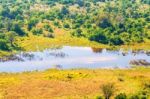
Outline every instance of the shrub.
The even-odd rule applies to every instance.
[[[70,28],[70,25],[67,23],[65,23],[64,26],[64,28]]]
[[[147,96],[141,96],[140,99],[148,99]]]
[[[127,99],[127,97],[125,93],[121,93],[119,94],[114,98],[117,99]]]
[[[102,87],[101,88],[104,95],[105,99],[110,99],[110,97],[114,94],[115,90],[114,84],[113,83],[110,83],[102,85]]]
[[[49,24],[45,24],[44,26],[45,30],[50,32],[53,33],[54,32],[52,28]]]
[[[43,33],[43,30],[41,29],[33,28],[31,32],[35,35],[38,35]]]
[[[144,89],[150,89],[150,82],[144,82]]]
[[[57,21],[54,21],[53,25],[54,23],[54,27],[55,26],[59,27],[60,25],[61,24]]]
[[[78,29],[73,32],[72,33],[73,36],[79,37],[83,36],[82,31],[81,29]]]
[[[128,99],[140,99],[138,95],[133,95]]]
[[[97,96],[96,99],[103,99],[103,97],[101,96]]]
[[[10,47],[7,41],[2,39],[0,39],[0,50],[8,50],[6,51],[10,50]]]
[[[140,96],[140,99],[148,99],[149,93],[150,90],[148,89],[142,89],[144,90],[140,91],[138,95]]]

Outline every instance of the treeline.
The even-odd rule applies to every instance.
[[[35,35],[42,35],[46,37],[54,37],[54,27],[64,29],[70,31],[72,36],[83,37],[87,38],[90,40],[99,42],[104,44],[115,45],[130,44],[138,42],[138,43],[142,42],[146,39],[150,39],[150,0],[0,0],[0,50],[11,50],[19,47],[15,43],[15,38],[19,36],[28,36],[28,33],[31,32]],[[36,27],[40,23],[43,25],[40,27]],[[11,35],[11,38],[8,37],[8,34]]]

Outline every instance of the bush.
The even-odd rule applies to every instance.
[[[140,96],[140,99],[148,99],[149,94],[150,90],[148,89],[144,89],[140,91],[138,95]]]
[[[127,97],[125,93],[121,93],[119,94],[114,98],[117,99],[127,99]]]
[[[65,23],[64,26],[64,28],[70,28],[70,25],[67,23]]]
[[[24,30],[17,24],[15,24],[17,23],[13,24],[10,30],[15,32],[20,36],[24,36],[26,34]]]
[[[34,28],[33,27],[32,32],[34,35],[38,35],[43,33],[43,30],[42,29],[38,29]]]
[[[72,34],[74,36],[79,37],[83,36],[82,31],[81,29],[79,29],[75,30]]]
[[[97,96],[96,99],[103,99],[103,97],[101,96]]]
[[[144,82],[144,89],[150,89],[150,82]]]
[[[9,51],[10,50],[10,46],[8,44],[6,40],[0,39],[0,50],[5,50]]]
[[[58,21],[54,21],[53,25],[54,23],[54,26],[60,27],[60,23]]]
[[[141,96],[140,99],[148,99],[147,96]]]
[[[45,24],[47,25],[44,25],[45,30],[50,32],[53,33],[54,32],[52,28],[49,24]]]
[[[110,99],[110,97],[114,94],[115,90],[114,84],[113,83],[110,83],[102,85],[102,87],[101,88],[104,95],[105,99]]]
[[[137,95],[133,95],[128,99],[139,99],[141,98]]]

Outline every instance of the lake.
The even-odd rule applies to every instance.
[[[77,47],[65,46],[59,49],[45,49],[44,51],[30,52],[20,52],[19,54],[15,55],[21,59],[22,60],[11,60],[3,62],[0,62],[0,72],[18,72],[33,71],[37,70],[39,71],[48,69],[52,68],[63,69],[70,69],[87,68],[91,69],[100,68],[120,68],[124,69],[132,67],[131,66],[130,62],[133,60],[145,60],[148,62],[150,62],[150,55],[147,54],[142,51],[136,52],[136,53],[131,50],[130,50],[127,52],[125,54],[121,48],[119,51],[112,51],[104,49],[100,49],[87,47]]]

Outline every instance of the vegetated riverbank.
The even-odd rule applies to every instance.
[[[95,42],[89,41],[88,39],[84,38],[70,37],[66,36],[62,36],[54,38],[47,38],[42,36],[38,36],[30,35],[26,37],[19,37],[15,40],[15,44],[17,44],[21,49],[17,51],[0,51],[0,58],[4,57],[2,56],[6,56],[6,57],[14,54],[20,51],[32,51],[43,50],[47,48],[57,48],[61,47],[65,45],[76,46],[87,46],[99,48],[107,48],[110,46],[102,44]]]
[[[107,45],[102,44],[95,42],[87,40],[89,39],[83,38],[72,37],[66,36],[62,36],[54,38],[47,38],[40,36],[35,36],[31,35],[28,37],[24,37],[18,38],[17,42],[16,43],[21,46],[21,48],[25,50],[25,51],[29,51],[44,50],[46,48],[55,48],[60,47],[65,45],[65,46],[69,45],[67,46],[82,46],[89,47],[104,48],[109,48],[109,46]]]
[[[61,36],[54,38],[46,38],[41,36],[37,36],[31,35],[28,37],[21,37],[17,39],[16,43],[21,46],[21,48],[25,50],[26,51],[33,51],[38,50],[36,49],[42,50],[46,48],[50,48],[64,46],[76,46],[89,47],[98,48],[114,50],[120,50],[118,49],[123,48],[125,50],[129,50],[131,49],[135,51],[143,50],[147,51],[150,50],[150,41],[146,39],[144,43],[135,43],[127,45],[115,46],[111,45],[113,46],[103,44],[93,41],[91,41],[85,38],[72,37],[68,36]]]
[[[39,72],[35,71],[36,72],[30,72],[18,73],[14,74],[0,73],[0,94],[1,98],[8,99],[16,99],[20,98],[37,99],[45,98],[58,99],[96,99],[97,96],[103,96],[103,94],[101,90],[101,86],[108,83],[113,83],[115,88],[114,94],[112,97],[116,96],[120,93],[124,93],[129,97],[133,96],[134,95],[139,95],[137,96],[143,95],[142,91],[146,97],[148,97],[150,92],[149,90],[150,82],[150,69],[148,68],[133,68],[131,69],[127,69],[123,70],[119,69],[96,69],[90,70],[86,69],[70,70],[48,70]]]
[[[115,50],[119,50],[121,48],[125,51],[132,49],[132,50],[136,52],[137,51],[143,50],[145,51],[149,51],[150,49],[150,41],[146,39],[144,43],[137,43],[129,45],[114,46],[106,45],[93,41],[89,41],[89,40],[85,38],[81,38],[66,36],[61,36],[54,38],[48,38],[40,36],[30,35],[26,37],[18,37],[15,42],[15,43],[21,47],[20,51],[31,51],[43,50],[47,48],[59,48],[63,46],[75,46],[90,47],[98,49],[104,49]],[[0,51],[0,56],[1,58],[5,56],[8,57],[6,56],[11,56],[16,53],[20,50],[16,51],[12,50],[14,51]]]

